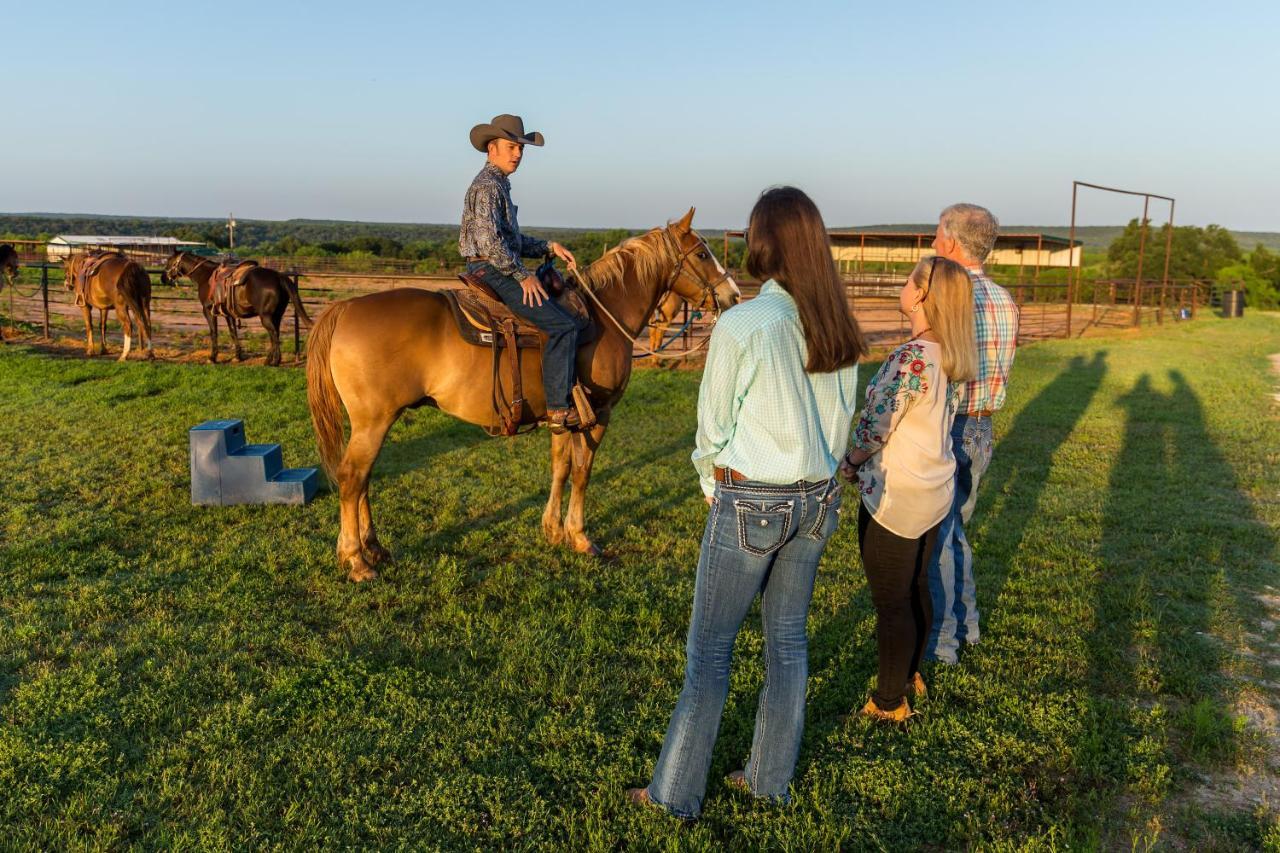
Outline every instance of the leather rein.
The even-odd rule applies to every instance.
[[[601,311],[633,346],[633,351],[638,345],[641,355],[661,359],[685,358],[709,345],[710,334],[696,347],[676,353],[666,353],[654,350],[640,343],[639,338],[632,335],[598,298],[580,270],[576,268],[572,271],[582,285],[582,289]],[[686,250],[681,250],[678,242],[672,233],[669,225],[659,230],[671,254],[677,259],[672,272],[658,295],[659,301],[673,290],[690,256],[706,244],[701,240]],[[702,297],[698,309],[709,303],[718,320],[721,312],[715,298],[715,288],[731,277],[727,269],[714,280],[707,279],[700,271],[691,266],[694,271]]]

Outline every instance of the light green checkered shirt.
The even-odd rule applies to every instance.
[[[696,445],[692,458],[705,495],[714,493],[714,467],[731,467],[753,480],[776,484],[789,484],[800,480],[823,481],[833,476],[849,444],[851,421],[857,409],[857,364],[830,373],[806,374],[807,350],[795,301],[780,284],[772,280],[764,282],[758,296],[725,312],[713,329],[699,394]]]

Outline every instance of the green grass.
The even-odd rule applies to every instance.
[[[838,530],[824,558],[811,612],[809,715],[791,807],[754,806],[719,781],[745,758],[762,671],[758,615],[743,630],[702,820],[692,827],[626,806],[621,790],[648,780],[679,686],[703,506],[689,463],[698,374],[650,370],[637,375],[605,442],[588,506],[590,531],[617,556],[604,564],[542,545],[537,534],[548,472],[546,435],[497,441],[431,410],[412,412],[395,428],[374,476],[374,513],[399,562],[375,585],[348,585],[335,564],[336,496],[325,492],[309,507],[195,509],[188,504],[186,428],[211,417],[245,417],[250,441],[282,441],[287,465],[314,463],[301,370],[91,361],[0,347],[0,846],[32,848],[332,846],[817,849],[1139,847],[1185,844],[1222,849],[1280,846],[1275,810],[1201,795],[1219,781],[1275,774],[1265,733],[1241,720],[1242,706],[1269,707],[1280,659],[1257,620],[1270,617],[1255,596],[1279,588],[1280,432],[1265,355],[1280,351],[1280,319],[1254,315],[1238,322],[1209,319],[1137,335],[1040,344],[1021,349],[973,525],[984,639],[957,666],[926,671],[932,694],[906,732],[839,720],[863,701],[875,674],[874,619],[849,523]]]

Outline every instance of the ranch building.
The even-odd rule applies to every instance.
[[[171,237],[103,235],[60,235],[50,239],[46,246],[46,255],[49,261],[59,261],[73,254],[100,249],[121,251],[138,260],[163,261],[175,251],[204,247],[204,243],[179,240]]]

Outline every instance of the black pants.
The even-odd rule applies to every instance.
[[[894,534],[875,521],[860,502],[858,525],[860,550],[871,596],[877,613],[878,679],[873,698],[880,709],[890,711],[901,706],[907,682],[919,668],[932,620],[932,605],[928,576],[928,564],[934,549],[939,527],[935,526],[917,539],[907,539]]]

